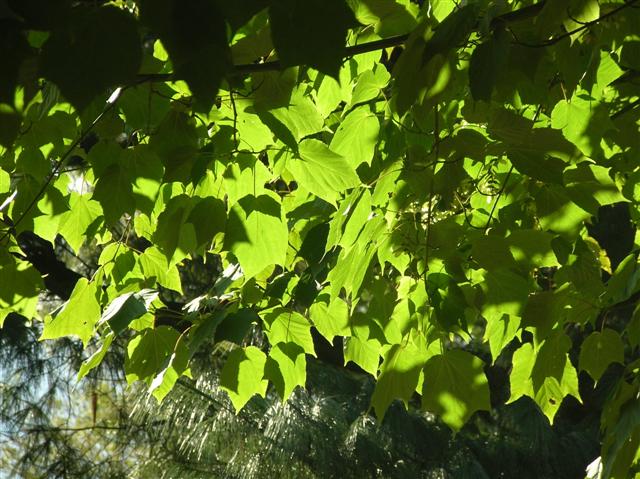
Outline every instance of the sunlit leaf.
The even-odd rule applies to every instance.
[[[95,281],[91,282],[84,278],[78,280],[69,300],[65,304],[60,311],[45,319],[43,332],[40,339],[54,339],[66,336],[75,336],[80,338],[85,345],[93,335],[94,327],[100,318],[101,309],[97,299],[98,289],[99,285]]]
[[[468,352],[457,350],[452,350],[440,355],[432,356],[424,366],[424,379],[422,393],[422,408],[441,415],[443,421],[456,430],[460,429],[471,415],[478,410],[490,410],[489,385],[483,369],[483,361]]]
[[[260,350],[254,346],[250,346],[245,348],[239,348],[232,351],[227,358],[221,373],[220,383],[222,388],[227,392],[237,412],[240,411],[253,395],[258,394],[263,397],[266,393],[268,382],[264,377],[265,366],[267,359],[266,355]]]

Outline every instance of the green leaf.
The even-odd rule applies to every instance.
[[[300,346],[306,353],[315,356],[315,351],[310,329],[311,325],[307,319],[299,313],[282,308],[278,308],[264,316],[264,320],[266,327],[266,332],[270,345],[276,345],[280,343],[293,343]]]
[[[598,381],[609,365],[614,362],[624,364],[624,345],[620,336],[617,332],[609,328],[605,328],[600,332],[596,331],[590,334],[584,341],[581,347],[579,361],[580,370],[586,371],[592,376],[594,380]]]
[[[54,339],[66,336],[76,336],[80,338],[85,346],[93,335],[94,327],[100,318],[101,309],[97,299],[99,292],[99,286],[96,281],[91,282],[85,278],[80,278],[76,284],[70,298],[58,313],[48,317],[45,319],[43,331],[40,340],[49,339]]]
[[[108,351],[111,344],[115,336],[111,331],[105,337],[102,342],[99,349],[98,349],[88,358],[83,362],[78,372],[77,377],[78,381],[88,374],[91,370],[99,366]]]
[[[231,210],[227,221],[224,248],[232,252],[238,259],[246,277],[251,278],[269,266],[276,265],[283,265],[285,261],[288,242],[288,231],[281,212],[281,206],[278,201],[271,196],[265,194],[257,197],[251,196],[244,196]]]
[[[519,316],[521,315],[527,300],[531,288],[526,279],[519,275],[504,269],[496,269],[485,274],[485,280],[482,284],[485,294],[485,302],[483,306],[482,313],[485,317],[496,315],[499,317],[503,314],[507,314]]]
[[[640,449],[640,403],[638,399],[640,393],[637,381],[633,384],[629,384],[625,381],[620,381],[616,389],[607,402],[602,417],[602,425],[605,430],[605,436],[602,449],[603,477],[620,478],[629,478],[629,472],[633,463],[638,463],[638,453]]]
[[[20,314],[29,319],[35,317],[38,304],[38,295],[43,286],[42,279],[39,272],[31,265],[25,261],[19,261],[8,255],[0,257],[0,328],[1,328],[7,315],[13,312]]]
[[[173,108],[167,114],[159,125],[155,135],[151,137],[149,144],[150,149],[157,154],[165,167],[165,181],[181,180],[185,181],[191,178],[191,172],[195,156],[198,150],[198,136],[194,121],[184,112]]]
[[[526,229],[520,229],[511,233],[506,241],[513,256],[518,263],[525,265],[528,269],[544,267],[550,267],[559,266],[559,264],[552,247],[553,235],[545,231]]]
[[[367,102],[376,98],[380,95],[381,90],[387,86],[390,79],[390,75],[388,71],[380,65],[376,65],[375,70],[368,70],[359,75],[355,84],[349,105],[350,107],[358,104]]]
[[[569,0],[567,8],[568,12],[570,12],[570,17],[563,21],[567,31],[570,31],[580,27],[585,23],[595,21],[600,17],[600,3],[596,0]]]
[[[489,270],[504,269],[508,269],[516,267],[516,263],[514,257],[509,249],[507,241],[501,237],[493,235],[484,235],[476,237],[472,242],[472,249],[471,251],[473,259],[483,268]]]
[[[512,369],[510,375],[510,398],[508,402],[513,402],[525,395],[534,398],[533,386],[531,380],[531,374],[536,358],[534,351],[533,345],[529,343],[525,343],[520,348],[516,350],[512,358]]]
[[[250,154],[241,153],[236,156],[235,161],[226,168],[223,176],[224,180],[224,185],[227,195],[227,204],[231,207],[240,199],[248,195],[259,196],[267,190],[262,186],[269,182],[273,176],[265,165]]]
[[[551,230],[552,232],[563,233],[574,232],[584,225],[582,223],[592,215],[577,205],[568,198],[565,188],[558,185],[545,185],[534,191],[536,208],[541,227],[545,230]]]
[[[393,400],[397,398],[402,399],[406,407],[418,383],[421,370],[428,358],[428,352],[422,340],[416,344],[412,341],[408,341],[407,344],[392,346],[387,353],[381,366],[375,389],[371,398],[371,405],[374,409],[379,421],[383,420],[386,411]]]
[[[640,304],[638,304],[634,310],[631,319],[625,328],[627,336],[629,342],[633,347],[637,347],[640,343]]]
[[[158,292],[150,289],[144,289],[138,292],[123,294],[112,301],[102,314],[99,324],[108,323],[116,336],[124,331],[132,321],[144,315],[148,310],[151,304],[158,296]]]
[[[570,394],[580,401],[577,374],[567,355],[571,342],[567,335],[563,333],[558,333],[545,340],[540,347],[535,349],[531,344],[525,344],[514,353],[511,377],[511,395],[509,402],[514,401],[523,395],[533,398],[551,423],[565,396]]]
[[[380,359],[381,342],[376,339],[364,339],[354,336],[346,339],[344,351],[344,358],[345,366],[348,362],[352,362],[374,377],[377,376]]]
[[[362,0],[355,2],[351,2],[351,6],[358,21],[365,26],[373,27],[374,32],[378,35],[384,38],[390,36],[405,34],[411,32],[416,26],[416,18],[418,11],[418,6],[408,2],[392,0]]]
[[[160,403],[172,389],[179,378],[184,375],[191,378],[191,373],[188,367],[190,356],[191,358],[190,349],[187,345],[185,335],[179,337],[171,354],[165,362],[164,368],[158,373],[149,386],[149,391],[155,398]]]
[[[227,39],[224,17],[214,2],[203,0],[192,0],[186,3],[176,0],[146,0],[140,2],[141,20],[158,34],[163,45],[168,53],[173,66],[176,78],[185,80],[199,104],[199,109],[209,111],[225,75],[231,67],[231,57]]]
[[[475,48],[472,54],[469,67],[470,90],[472,95],[475,100],[479,100],[490,101],[496,82],[502,75],[508,59],[510,43],[510,36],[502,27],[493,31],[490,38]]]
[[[93,200],[89,199],[87,195],[82,195],[72,192],[70,196],[70,211],[62,215],[59,226],[59,234],[61,234],[77,254],[87,238],[86,232],[89,228],[102,214],[102,208],[99,203]]]
[[[220,377],[220,385],[228,394],[237,412],[239,412],[250,399],[256,394],[265,397],[268,381],[264,379],[267,357],[262,351],[254,346],[247,346],[249,347],[235,349],[228,355]]]
[[[13,144],[19,132],[22,121],[21,115],[13,110],[12,108],[7,105],[0,104],[0,146],[8,148]]]
[[[138,261],[146,278],[154,278],[158,283],[167,288],[182,293],[182,287],[179,274],[175,265],[170,265],[165,255],[156,247],[150,247],[145,250],[143,254],[138,257]]]
[[[363,247],[360,241],[355,244],[348,251],[342,250],[335,267],[331,269],[327,278],[330,283],[330,289],[331,297],[334,298],[338,296],[343,287],[348,295],[357,294],[362,284],[367,270],[376,251],[375,247],[368,243]]]
[[[332,151],[341,155],[345,158],[351,167],[356,168],[363,163],[371,164],[374,154],[378,138],[380,127],[379,121],[376,115],[371,112],[368,107],[364,106],[352,110],[341,122],[331,142],[330,147]]]
[[[225,340],[233,342],[237,344],[241,344],[248,332],[252,324],[260,324],[260,318],[256,312],[249,308],[242,308],[236,312],[228,314],[221,323],[215,330],[215,341],[217,342]]]
[[[108,167],[98,178],[92,197],[99,202],[104,212],[105,222],[112,224],[117,222],[124,213],[134,214],[135,210],[135,197],[133,193],[132,178],[128,169],[118,164],[115,164]]]
[[[304,188],[330,203],[335,205],[337,199],[341,193],[348,189],[359,185],[360,181],[355,170],[344,157],[332,151],[323,143],[314,139],[309,139],[301,142],[299,146],[299,158],[295,158],[288,161],[287,168],[295,178]]]
[[[170,199],[162,212],[158,217],[156,229],[153,236],[153,241],[162,251],[166,256],[170,263],[177,263],[196,250],[197,244],[195,225],[187,222],[193,206],[192,198],[186,195],[180,195]]]
[[[346,52],[346,38],[349,27],[357,25],[354,16],[344,0],[281,0],[271,4],[269,8],[269,15],[273,41],[281,62],[284,66],[305,65],[310,66],[337,79],[340,67]],[[331,28],[325,27],[331,24]]]
[[[508,344],[516,337],[520,323],[520,319],[518,316],[508,315],[504,315],[487,317],[487,325],[485,331],[485,336],[488,340],[491,353],[494,362],[495,362],[503,348]]]
[[[346,199],[344,201],[347,205],[346,211],[342,212],[342,205],[331,223],[328,240],[326,246],[327,250],[331,248],[335,245],[341,246],[347,250],[356,242],[361,232],[366,224],[372,217],[371,196],[368,190],[364,189],[360,191],[355,190],[353,191],[359,193],[356,205],[348,203]],[[343,221],[347,222],[346,223],[343,231],[334,232],[334,224],[338,229]]]
[[[342,90],[339,82],[335,79],[329,76],[323,75],[319,75],[315,82],[320,84],[316,91],[315,102],[319,112],[323,118],[327,117],[338,107],[342,100]]]
[[[79,110],[83,110],[94,98],[105,90],[131,81],[135,76],[141,64],[142,50],[135,18],[124,9],[108,6],[98,8],[78,6],[71,11],[69,20],[53,31],[43,47],[40,59],[40,67],[45,77],[55,83],[63,95]]]
[[[586,156],[591,157],[602,154],[602,149],[600,145],[600,141],[607,131],[611,130],[615,127],[609,118],[609,112],[605,106],[581,93],[572,97],[570,101],[562,100],[556,104],[551,115],[553,129],[561,129],[565,137],[579,148]]]
[[[470,353],[460,350],[453,350],[431,357],[424,366],[424,379],[422,391],[422,408],[440,415],[445,423],[455,430],[459,430],[476,410],[490,410],[490,398],[488,382],[483,369],[484,362]]]
[[[161,326],[154,329],[146,329],[141,333],[129,341],[127,348],[127,354],[125,360],[125,373],[127,382],[131,384],[136,381],[143,381],[150,385],[154,377],[163,370],[167,362],[173,353],[179,338],[179,332],[172,328],[167,326]]]
[[[310,98],[301,91],[295,90],[287,100],[285,106],[280,106],[266,110],[260,103],[256,105],[257,110],[262,122],[268,126],[272,131],[274,135],[293,150],[296,151],[298,147],[297,143],[306,137],[319,132],[323,129],[324,121],[320,113]]]
[[[271,349],[265,365],[265,378],[272,382],[282,400],[287,400],[295,388],[298,386],[304,387],[306,382],[306,359],[304,351],[300,346],[294,343],[279,343]]]
[[[395,65],[393,71],[393,75],[396,79],[394,86],[396,109],[399,114],[403,115],[414,105],[425,99],[430,99],[444,90],[451,78],[451,66],[448,59],[448,53],[458,45],[462,43],[476,23],[478,11],[478,5],[471,3],[455,10],[438,25],[435,32],[431,31],[427,22],[423,21],[410,35],[405,45],[405,49]]]
[[[614,181],[610,176],[610,172],[607,168],[597,165],[590,164],[586,162],[582,162],[575,166],[566,169],[563,176],[567,194],[571,200],[585,210],[594,215],[598,215],[598,210],[600,206],[626,201],[620,192],[618,187]]]
[[[349,324],[349,312],[347,303],[342,298],[337,298],[331,299],[329,294],[324,293],[319,295],[309,309],[309,315],[314,326],[322,336],[332,343],[335,336],[339,336],[346,337],[351,335]]]

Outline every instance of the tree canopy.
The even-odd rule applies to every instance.
[[[0,327],[21,316],[40,326],[40,341],[71,337],[83,344],[85,359],[76,372],[80,379],[99,366],[114,342],[124,342],[126,382],[143,384],[159,402],[181,381],[192,376],[193,360],[209,344],[225,345],[220,384],[236,410],[272,390],[284,401],[307,382],[308,361],[313,357],[371,376],[375,384],[368,406],[380,423],[393,402],[416,403],[457,432],[475,415],[528,396],[552,425],[560,408],[595,409],[600,418],[602,478],[627,478],[640,471],[640,242],[636,225],[640,215],[640,6],[638,0],[477,1],[341,0],[178,0],[75,1],[2,0],[0,14]],[[193,271],[203,271],[209,283],[194,287]],[[93,251],[96,264],[78,265]],[[605,395],[594,407],[594,390]]]

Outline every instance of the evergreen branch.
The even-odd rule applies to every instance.
[[[79,432],[99,429],[104,430],[121,430],[126,429],[126,426],[119,426],[97,425],[90,425],[92,426],[74,427],[35,427],[27,428],[23,429],[23,432],[30,433],[57,432]]]

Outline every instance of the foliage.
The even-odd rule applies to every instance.
[[[190,375],[194,358],[210,341],[231,349],[220,380],[237,408],[274,392],[284,401],[306,383],[313,356],[371,375],[375,384],[369,406],[381,422],[396,398],[408,404],[420,397],[421,407],[458,431],[485,410],[531,398],[552,425],[566,402],[583,401],[609,371],[616,371],[600,414],[603,477],[628,477],[640,461],[639,393],[640,279],[637,249],[640,99],[639,5],[637,0],[530,2],[448,1],[304,0],[189,1],[47,2],[6,0],[0,4],[2,72],[0,78],[0,325],[17,315],[42,324],[41,340],[76,337],[87,350],[80,377],[99,366],[112,344],[124,344],[126,381],[143,383],[159,401]],[[81,258],[83,250],[101,251],[94,267],[75,271],[46,254],[52,243],[63,244]],[[509,392],[503,396],[488,379],[500,362],[509,365]],[[196,266],[215,273],[205,288],[191,286],[185,275]],[[45,289],[65,301],[52,312],[41,304]]]

